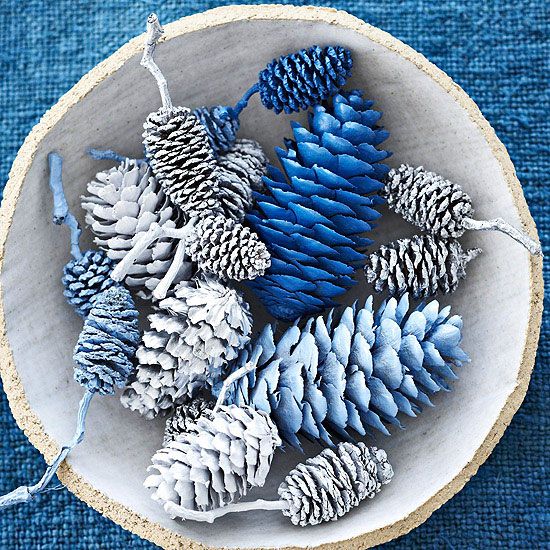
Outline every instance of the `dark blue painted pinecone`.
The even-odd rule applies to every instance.
[[[353,63],[351,52],[340,46],[331,46],[323,48],[314,46],[274,60],[260,73],[258,82],[261,100],[265,107],[273,110],[277,113],[283,112],[290,113],[299,111],[320,103],[334,95],[344,85],[350,76]]]
[[[378,126],[381,113],[371,109],[373,102],[362,99],[362,92],[352,91],[337,94],[329,107],[316,106],[310,116],[308,129],[293,122],[294,141],[286,140],[287,150],[276,149],[283,171],[270,165],[264,181],[268,191],[255,194],[257,210],[248,214],[247,219],[271,252],[271,265],[264,275],[249,283],[271,314],[280,320],[291,321],[303,316],[317,313],[335,304],[333,299],[354,284],[353,272],[365,263],[364,249],[372,242],[363,235],[372,229],[373,222],[381,215],[374,209],[384,201],[378,194],[389,168],[381,163],[390,153],[378,147],[390,134]]]
[[[80,259],[73,259],[65,265],[63,273],[62,282],[65,288],[64,294],[68,302],[80,316],[85,317],[89,313],[91,306],[92,299],[101,292],[117,284],[117,283],[110,278],[110,274],[114,266],[114,261],[107,257],[105,252],[98,250],[89,250],[84,253]]]
[[[140,335],[138,327],[138,314],[129,291],[124,286],[114,286],[98,295],[93,302],[91,309],[88,315],[74,351],[75,371],[74,376],[77,382],[86,387],[89,391],[98,392],[102,394],[114,394],[116,388],[124,387],[127,379],[134,367],[133,361],[140,339]]]
[[[237,133],[240,125],[238,116],[231,107],[216,106],[214,107],[201,107],[194,110],[194,114],[199,120],[205,129],[213,151],[216,156],[225,152],[232,148],[235,143]]]

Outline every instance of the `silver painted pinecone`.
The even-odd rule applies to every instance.
[[[147,164],[128,159],[116,167],[99,173],[87,186],[88,195],[82,197],[82,206],[86,213],[85,219],[95,236],[94,242],[107,253],[108,257],[115,261],[121,260],[145,232],[155,223],[168,228],[180,227],[183,221],[181,212],[173,206],[155,178]],[[125,279],[125,283],[130,287],[141,288],[144,294],[154,289],[170,267],[177,243],[170,238],[161,238],[150,246],[134,263]],[[192,274],[192,266],[190,262],[183,262],[176,281],[188,279]]]
[[[367,282],[372,283],[376,292],[386,292],[391,296],[399,297],[409,291],[414,298],[429,297],[439,292],[446,293],[451,293],[456,290],[461,279],[466,277],[466,264],[481,253],[481,249],[475,248],[465,251],[456,239],[445,239],[430,235],[422,235],[404,239],[400,239],[387,245],[383,245],[369,256],[364,270]]]
[[[208,511],[237,501],[247,493],[250,487],[262,487],[270,468],[275,449],[281,444],[276,428],[267,414],[249,407],[221,406],[217,413],[205,412],[189,430],[169,443],[152,457],[152,465],[147,469],[151,473],[143,484],[153,490],[152,498],[161,503],[172,502],[189,510]]]
[[[216,384],[222,376],[223,368],[237,357],[240,350],[249,342],[252,325],[252,320],[248,305],[237,291],[223,284],[212,276],[203,275],[189,282],[183,282],[175,288],[172,295],[159,302],[154,313],[149,316],[150,328],[144,332],[141,343],[136,355],[138,365],[121,397],[123,405],[149,418],[166,413],[195,395],[203,388]]]
[[[219,212],[217,164],[205,130],[195,114],[185,107],[174,107],[170,112],[161,109],[149,115],[144,124],[143,141],[147,158],[160,184],[172,201],[177,205],[189,216],[215,212]]]
[[[165,428],[163,445],[165,446],[172,441],[179,435],[188,431],[195,424],[205,411],[210,410],[214,407],[215,403],[202,397],[196,397],[176,407],[172,415],[167,419]]]
[[[278,490],[278,494],[287,505],[283,510],[283,514],[289,517],[293,524],[302,526],[319,524],[328,521],[335,521],[367,498],[373,498],[380,490],[382,485],[389,483],[394,474],[385,452],[374,447],[369,448],[363,443],[353,444],[345,442],[340,444],[334,449],[325,449],[318,455],[299,465],[288,474]]]
[[[240,221],[244,219],[245,214],[251,207],[253,203],[252,191],[258,191],[264,188],[262,177],[266,174],[268,160],[260,145],[256,141],[247,139],[238,139],[230,150],[218,157],[219,190],[219,198],[226,215]]]
[[[270,265],[270,255],[265,245],[251,229],[231,219],[221,215],[203,218],[199,221],[194,232],[186,239],[187,252],[193,261],[197,262],[199,270],[213,274],[222,279],[240,281],[246,279],[250,280],[263,275],[265,271]]]
[[[415,168],[404,164],[398,169],[394,169],[389,172],[384,192],[389,207],[408,221],[426,231],[437,235],[443,238],[453,238],[460,237],[464,232],[463,222],[464,218],[471,218],[474,212],[471,200],[458,184],[453,183],[434,173],[425,171],[422,166]]]

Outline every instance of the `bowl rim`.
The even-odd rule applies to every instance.
[[[220,7],[183,18],[165,25],[164,41],[192,32],[247,20],[303,21],[328,23],[351,30],[396,53],[415,65],[434,81],[459,104],[482,133],[499,165],[511,193],[523,227],[533,237],[538,238],[536,227],[530,213],[513,165],[506,149],[473,100],[445,73],[412,48],[385,32],[344,11],[322,7],[267,4],[263,5],[237,5]],[[541,257],[530,256],[530,305],[526,339],[515,388],[509,396],[492,428],[470,461],[448,484],[427,500],[411,514],[389,525],[346,540],[318,545],[317,549],[341,548],[362,549],[382,544],[407,533],[427,520],[431,514],[461,490],[490,455],[524,399],[534,365],[541,323],[544,294]],[[93,88],[115,72],[132,57],[140,52],[146,36],[142,33],[128,42],[85,75],[47,111],[25,139],[12,165],[0,210],[0,273],[3,267],[6,242],[17,203],[25,179],[41,141],[75,104],[85,97]],[[59,470],[58,479],[77,497],[125,529],[164,548],[209,548],[205,545],[152,521],[110,498],[95,488],[64,461]],[[38,416],[31,408],[16,368],[7,337],[4,307],[4,289],[0,280],[0,374],[12,413],[18,425],[50,464],[60,447],[45,431]]]

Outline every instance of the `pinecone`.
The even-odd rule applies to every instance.
[[[65,265],[63,272],[62,282],[65,288],[64,295],[69,303],[81,317],[86,317],[92,306],[92,302],[96,295],[117,284],[117,283],[110,278],[110,273],[115,263],[103,252],[96,250],[87,250],[80,258],[72,260]]]
[[[200,215],[219,212],[220,208],[218,200],[217,165],[205,129],[198,119],[187,107],[177,107],[168,112],[162,109],[149,115],[144,125],[143,142],[145,146],[146,155],[153,170],[162,187],[173,203],[179,206],[188,216]]]
[[[416,168],[403,164],[398,170],[392,169],[388,175],[384,193],[387,199],[388,206],[406,220],[424,230],[437,235],[442,238],[453,238],[460,237],[465,231],[462,222],[464,218],[471,218],[474,212],[470,197],[457,185],[432,172],[426,172],[422,166]]]
[[[105,290],[95,298],[80,335],[74,351],[75,371],[74,376],[77,382],[86,387],[89,391],[98,392],[102,394],[114,394],[116,387],[123,387],[129,375],[133,369],[133,360],[139,341],[138,314],[131,296],[128,290],[118,285]]]
[[[388,137],[389,133],[378,126],[381,113],[371,109],[372,102],[364,100],[360,91],[338,93],[333,99],[332,105],[326,107],[316,106],[310,116],[308,130],[297,123],[292,124],[295,141],[286,140],[287,150],[276,149],[283,171],[270,165],[264,181],[269,191],[255,196],[257,209],[246,216],[249,223],[267,245],[272,257],[271,266],[264,276],[253,281],[250,285],[273,316],[284,321],[293,321],[302,316],[321,312],[326,308],[335,305],[334,298],[354,285],[353,272],[365,262],[364,250],[372,241],[364,237],[380,214],[374,209],[384,201],[377,194],[383,187],[382,179],[387,175],[388,167],[380,163],[391,153],[376,148]]]
[[[215,156],[217,156],[231,149],[234,145],[236,140],[236,136],[240,126],[238,116],[232,107],[216,106],[211,108],[205,107],[201,107],[194,110],[193,113],[203,125],[209,140],[209,142]]]
[[[186,241],[187,251],[192,260],[197,262],[199,270],[213,274],[222,279],[231,279],[237,281],[248,279],[253,279],[264,274],[270,263],[270,255],[265,246],[251,230],[232,219],[226,218],[222,215],[205,217],[196,225],[196,231],[191,234]]]
[[[333,309],[325,322],[322,317],[310,318],[302,330],[296,325],[289,327],[279,339],[275,340],[272,325],[267,325],[257,339],[243,350],[232,367],[233,371],[248,364],[254,367],[253,371],[233,383],[226,394],[225,401],[239,405],[250,405],[266,412],[278,427],[282,438],[292,446],[300,448],[299,433],[309,439],[333,445],[333,438],[348,440],[356,433],[362,436],[375,429],[389,436],[387,425],[401,426],[397,417],[400,412],[413,417],[421,410],[421,404],[431,405],[427,394],[450,389],[445,379],[457,379],[452,369],[469,360],[460,347],[462,320],[457,315],[449,317],[450,307],[439,309],[438,301],[422,304],[409,313],[408,295],[404,295],[398,302],[394,297],[374,312],[370,296],[363,308],[347,307],[338,317]]]
[[[136,355],[138,365],[121,398],[123,405],[149,418],[169,412],[173,407],[196,395],[198,391],[219,381],[223,368],[237,357],[240,350],[248,343],[252,325],[252,320],[248,306],[237,292],[210,276],[205,275],[187,283],[182,283],[175,288],[172,296],[160,301],[155,312],[149,316],[150,329],[146,330]]]
[[[250,407],[223,406],[216,412],[205,412],[187,432],[179,436],[154,455],[148,471],[153,472],[145,481],[144,486],[154,490],[151,498],[162,503],[172,502],[189,510],[206,511],[221,507],[236,501],[248,493],[249,488],[263,486],[270,467],[274,452],[281,443],[274,425],[267,415]]]
[[[153,222],[168,228],[180,227],[183,221],[180,211],[172,205],[156,180],[147,164],[127,159],[118,166],[106,171],[98,173],[93,181],[88,184],[87,188],[89,195],[82,198],[82,206],[86,213],[86,220],[95,235],[94,241],[114,261],[122,260],[142,235],[149,230]],[[154,290],[171,265],[177,243],[167,238],[161,238],[149,247],[138,259],[131,268],[124,282],[130,287],[141,289],[141,294],[147,297],[148,291]],[[192,273],[190,262],[184,262],[175,282],[189,278]]]
[[[180,434],[188,432],[190,429],[207,410],[213,409],[215,403],[202,397],[197,397],[175,408],[173,415],[168,418],[166,422],[163,446],[166,446]]]
[[[316,456],[299,465],[288,474],[278,490],[278,494],[287,505],[283,510],[283,514],[291,519],[293,524],[302,526],[319,524],[323,522],[336,520],[358,505],[366,498],[372,499],[381,489],[382,484],[389,483],[394,473],[384,451],[375,447],[367,448],[363,442],[356,445],[345,442],[338,445],[334,450],[326,449]]]
[[[236,142],[232,149],[218,158],[219,190],[219,198],[225,213],[226,217],[230,217],[238,221],[243,221],[246,212],[251,209],[253,202],[252,191],[263,188],[262,176],[266,173],[267,159],[260,146],[256,141],[243,139]]]
[[[290,113],[306,109],[311,106],[318,104],[332,96],[344,85],[350,76],[353,63],[350,51],[340,46],[331,46],[323,48],[314,46],[273,60],[267,67],[260,72],[258,83],[261,101],[266,108],[273,109],[275,113],[285,112]]]
[[[457,289],[460,280],[466,277],[466,265],[482,251],[478,248],[470,249],[465,252],[458,241],[454,239],[444,239],[430,235],[422,235],[407,239],[401,239],[387,245],[383,245],[376,251],[370,255],[364,268],[367,282],[374,283],[374,287],[377,292],[387,292],[391,296],[400,296],[408,292],[415,298],[434,296],[437,292],[452,293]]]

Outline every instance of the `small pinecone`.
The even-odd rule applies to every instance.
[[[138,327],[138,314],[131,296],[128,290],[122,286],[118,285],[110,288],[98,295],[94,300],[77,343],[74,351],[75,371],[74,376],[77,382],[84,386],[90,391],[98,392],[102,394],[114,394],[116,387],[123,387],[134,366],[133,361],[139,341],[140,335]]]
[[[194,425],[206,410],[212,409],[215,405],[214,401],[207,400],[201,397],[197,397],[179,406],[174,411],[173,415],[166,422],[163,445],[166,446],[180,434],[188,432],[190,428]]]
[[[394,169],[389,172],[384,192],[389,207],[409,222],[419,227],[423,230],[444,238],[453,238],[460,237],[465,231],[462,223],[464,218],[471,218],[474,213],[470,197],[459,186],[434,173],[425,171],[422,166],[416,168],[403,164],[398,170]]]
[[[251,280],[263,274],[270,264],[270,255],[264,243],[251,230],[232,219],[220,215],[206,217],[197,224],[196,231],[191,234],[186,242],[188,247],[187,251],[192,260],[197,262],[199,269],[205,272],[211,273],[222,279],[230,279],[238,281],[247,279]]]
[[[237,133],[240,125],[238,117],[234,115],[234,110],[230,107],[218,106],[209,108],[207,107],[201,107],[194,110],[193,113],[198,119],[204,127],[214,154],[217,156],[231,149],[235,143]]]
[[[145,486],[154,490],[151,498],[162,503],[172,502],[189,510],[208,511],[237,501],[247,493],[250,487],[262,487],[270,468],[275,449],[281,444],[276,428],[267,414],[248,407],[233,406],[223,406],[215,413],[206,411],[187,432],[180,435],[154,455],[147,471],[154,472],[145,481]]]
[[[353,63],[351,51],[339,46],[331,46],[323,48],[314,46],[273,60],[265,69],[260,72],[258,81],[261,101],[266,108],[272,109],[277,113],[283,112],[290,113],[306,109],[310,106],[318,104],[335,94],[346,82],[350,76]]]
[[[217,166],[205,129],[198,119],[188,108],[177,107],[168,113],[162,109],[149,115],[144,124],[143,142],[148,160],[159,182],[171,200],[190,216],[221,211],[217,197],[218,189],[216,170]]]
[[[400,239],[388,245],[383,245],[368,257],[364,272],[368,283],[374,283],[374,287],[377,292],[387,292],[391,296],[399,297],[408,292],[412,293],[414,299],[432,296],[438,292],[451,293],[456,290],[461,279],[466,278],[466,264],[480,253],[482,249],[476,248],[465,251],[456,239],[444,239],[430,235],[422,235],[407,239]]]
[[[241,222],[245,217],[245,213],[251,209],[253,202],[252,190],[257,191],[264,188],[262,177],[266,172],[268,160],[259,144],[253,140],[239,139],[229,151],[218,158],[219,190],[219,198],[226,216]]]
[[[62,282],[65,288],[64,295],[69,303],[81,317],[86,317],[92,306],[92,301],[95,296],[107,289],[117,284],[114,280],[110,278],[110,274],[114,266],[114,262],[103,252],[98,250],[89,250],[84,252],[81,258],[72,260],[65,265],[63,272]]]
[[[385,452],[374,447],[368,448],[363,443],[353,444],[345,442],[340,444],[334,449],[326,449],[316,456],[299,465],[288,474],[278,490],[279,497],[287,503],[287,508],[283,509],[283,514],[290,518],[293,524],[302,526],[319,524],[328,521],[335,521],[367,498],[372,498],[380,491],[382,484],[388,483],[394,475]]]

